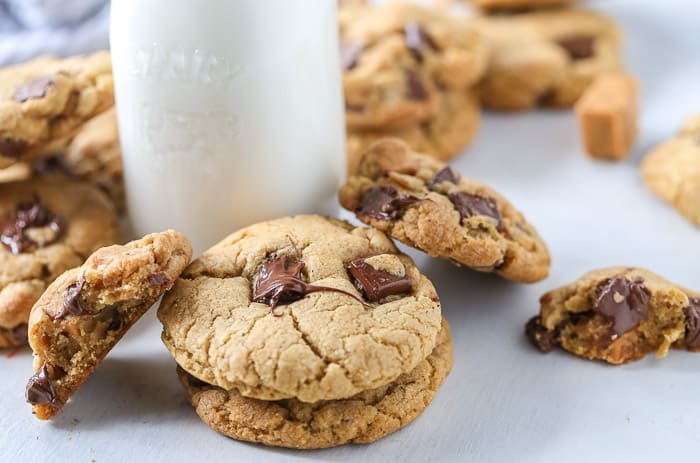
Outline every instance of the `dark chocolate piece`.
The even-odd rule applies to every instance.
[[[364,47],[362,44],[349,42],[342,42],[340,45],[340,50],[341,64],[343,71],[348,71],[353,69],[356,67]]]
[[[428,189],[433,190],[438,185],[442,183],[447,183],[458,184],[460,179],[460,175],[454,171],[451,167],[448,166],[439,171],[428,184]]]
[[[38,373],[32,376],[27,383],[25,395],[27,402],[33,405],[46,404],[56,404],[59,402],[52,384],[49,379],[46,364],[44,364]]]
[[[67,287],[65,296],[61,310],[55,317],[55,319],[61,319],[67,317],[68,315],[79,316],[86,314],[87,312],[82,306],[80,300],[80,295],[86,282],[82,279],[73,283],[72,283]]]
[[[689,305],[684,311],[686,318],[686,327],[687,325],[685,340],[688,347],[695,348],[700,347],[700,298],[690,297],[689,300]]]
[[[502,217],[495,199],[491,198],[487,198],[463,192],[458,192],[449,194],[449,199],[454,205],[456,209],[460,214],[462,220],[468,218],[478,216],[486,216],[494,219],[498,222],[497,229],[503,231],[503,226]]]
[[[594,38],[590,36],[577,36],[558,40],[556,43],[566,51],[571,59],[575,61],[578,60],[590,58],[594,55]]]
[[[406,45],[418,62],[422,62],[424,58],[423,55],[423,49],[426,45],[433,50],[438,50],[437,44],[435,42],[428,32],[419,24],[415,22],[410,22],[405,25],[404,33]]]
[[[560,329],[548,330],[541,322],[541,316],[535,316],[526,324],[526,335],[533,345],[543,352],[547,353],[553,350],[559,343]]]
[[[172,280],[166,274],[161,272],[162,273],[158,273],[152,274],[148,276],[148,282],[152,285],[160,286],[165,287],[172,285]]]
[[[19,204],[16,211],[7,218],[4,222],[0,223],[0,240],[13,254],[17,255],[22,253],[39,244],[32,240],[27,234],[27,230],[34,228],[50,227],[55,233],[54,238],[49,242],[42,244],[45,246],[56,242],[62,234],[63,230],[63,221],[44,206],[37,196],[33,202]]]
[[[392,186],[375,186],[367,190],[360,201],[360,205],[356,212],[360,216],[376,218],[382,220],[390,220],[396,218],[399,213],[406,207],[420,201],[419,198],[409,195],[402,195]]]
[[[371,302],[376,302],[388,296],[409,293],[413,290],[412,281],[406,276],[402,277],[377,269],[361,258],[350,263],[347,268],[350,274],[355,281],[356,285],[363,293],[366,299]]]
[[[16,140],[7,138],[5,139],[0,139],[0,155],[12,159],[19,160],[28,148],[26,141]]]
[[[419,72],[409,68],[406,72],[407,92],[407,96],[410,100],[419,101],[424,101],[428,99],[430,95]]]
[[[302,280],[302,274],[305,264],[294,256],[280,256],[267,260],[261,267],[253,292],[253,301],[270,305],[273,315],[277,315],[274,310],[279,305],[286,305],[301,299],[307,295],[316,292],[335,292],[347,295],[364,304],[361,300],[352,294],[342,290],[334,288],[311,285]]]
[[[614,332],[619,336],[633,329],[647,316],[651,297],[650,293],[641,279],[631,281],[623,276],[617,276],[600,283],[597,288],[597,295],[594,304],[594,310],[603,315],[612,318]]]
[[[45,97],[49,88],[55,84],[55,82],[52,76],[45,76],[33,80],[16,88],[15,97],[15,101],[22,103],[31,99],[40,98]]]

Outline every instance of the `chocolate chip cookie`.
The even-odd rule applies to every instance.
[[[120,213],[126,212],[126,198],[123,177],[123,170],[116,112],[113,108],[90,120],[83,126],[74,138],[67,139],[61,147],[55,144],[51,148],[51,153],[33,164],[35,174],[41,176],[56,175],[72,179],[79,179],[93,184],[106,193],[113,202]]]
[[[700,114],[689,119],[676,137],[664,143],[653,150],[647,155],[642,165],[642,172],[645,183],[659,197],[676,207],[678,211],[695,224],[700,226]]]
[[[0,270],[0,348],[4,347],[26,345],[26,326],[31,308],[51,282],[68,269],[79,266],[96,249],[116,243],[120,240],[119,225],[114,208],[103,194],[90,185],[72,182],[52,180],[43,181],[31,180],[20,182],[0,184]]]
[[[480,79],[486,68],[487,50],[480,36],[468,22],[453,17],[437,8],[427,8],[405,3],[392,3],[387,5],[342,10],[339,16],[344,87],[346,102],[346,121],[349,130],[383,130],[416,125],[433,118],[441,111],[441,101],[447,92],[466,92]]]
[[[443,98],[441,110],[434,119],[420,125],[398,129],[379,131],[354,131],[347,134],[348,173],[352,174],[356,169],[360,159],[372,143],[383,138],[392,137],[401,139],[408,143],[414,150],[428,154],[444,161],[451,159],[461,153],[469,144],[477,134],[481,119],[479,101],[474,95],[465,93],[446,93]]]
[[[5,167],[18,160],[29,161],[40,152],[44,152],[53,143],[63,143],[63,139],[70,138],[88,120],[114,106],[114,96],[110,53],[103,52],[91,56],[62,59],[45,57],[23,64],[0,70],[0,168]]]
[[[426,409],[451,370],[453,361],[452,344],[447,323],[444,319],[436,346],[431,354],[411,371],[400,376],[394,381],[382,387],[362,392],[350,398],[312,403],[305,403],[295,399],[267,401],[244,397],[235,389],[229,391],[201,382],[178,367],[178,374],[190,401],[203,421],[214,430],[235,439],[275,446],[302,449],[312,449],[332,447],[350,443],[364,444],[373,442],[411,423]]]
[[[692,351],[700,351],[700,295],[675,285],[648,271],[640,269],[619,267],[591,272],[572,284],[545,294],[541,299],[541,314],[529,321],[526,328],[527,337],[543,352],[549,352],[558,346],[578,356],[588,359],[603,360],[612,364],[620,364],[638,360],[652,352],[656,352],[658,358],[664,357],[670,348],[686,349]]]
[[[408,256],[403,255],[380,230],[354,227],[342,221],[318,216],[299,216],[257,224],[233,234],[195,260],[177,281],[160,306],[158,316],[164,326],[162,339],[181,367],[199,380],[227,391],[235,389],[244,397],[270,401],[293,399],[308,403],[349,398],[361,392],[384,386],[411,371],[433,351],[441,324],[441,305],[432,283],[422,275]]]
[[[459,265],[464,265],[483,272],[493,272],[505,278],[520,282],[537,282],[547,277],[550,265],[550,256],[545,244],[536,231],[505,197],[479,182],[462,177],[447,165],[431,157],[413,152],[410,147],[400,140],[386,139],[372,145],[361,160],[357,171],[340,190],[340,200],[343,207],[355,213],[360,220],[387,233],[402,242],[437,257],[448,259]]]
[[[569,107],[575,103],[594,79],[601,74],[620,71],[623,67],[620,46],[621,39],[618,26],[610,19],[600,13],[575,9],[556,9],[529,12],[515,15],[503,15],[478,18],[474,23],[492,49],[492,56],[488,70],[478,89],[483,105],[498,110],[527,110],[538,106]]]
[[[26,398],[38,418],[44,420],[53,418],[133,324],[167,291],[190,261],[192,250],[189,241],[178,232],[168,231],[151,235],[125,245],[102,248],[91,255],[81,267],[67,271],[51,285],[32,309],[29,325],[29,341],[34,353],[34,373],[27,384]]]

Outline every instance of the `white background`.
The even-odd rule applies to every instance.
[[[422,269],[435,281],[453,330],[456,360],[453,372],[431,406],[413,425],[372,445],[308,452],[271,449],[229,440],[208,429],[187,404],[175,376],[173,360],[159,341],[159,328],[152,310],[126,337],[52,424],[35,421],[23,399],[24,386],[31,373],[29,352],[21,352],[11,358],[0,356],[0,462],[137,462],[278,461],[449,462],[456,461],[499,462],[696,461],[700,444],[700,355],[676,351],[660,362],[652,357],[620,368],[584,361],[561,352],[544,355],[532,348],[523,336],[523,325],[537,310],[541,293],[569,282],[594,268],[616,265],[645,266],[684,286],[700,290],[700,231],[646,191],[638,170],[643,153],[675,132],[685,117],[700,109],[700,4],[694,0],[612,0],[595,5],[609,12],[626,27],[629,68],[643,79],[644,99],[641,140],[631,159],[619,164],[590,161],[581,151],[575,119],[570,112],[541,112],[518,115],[487,115],[477,142],[453,164],[465,175],[485,181],[507,195],[541,231],[553,254],[552,276],[545,282],[532,286],[516,285],[413,253]]]

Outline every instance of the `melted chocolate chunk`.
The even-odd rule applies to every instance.
[[[578,60],[590,58],[594,55],[594,38],[589,36],[579,36],[575,37],[571,37],[560,40],[556,43],[566,51],[571,59],[575,61]]]
[[[400,212],[406,207],[420,201],[417,197],[406,195],[401,195],[393,186],[376,186],[367,190],[361,199],[357,214],[361,216],[374,218],[382,220],[390,220],[397,217]]]
[[[419,101],[424,101],[428,99],[430,95],[427,89],[424,84],[423,80],[420,74],[416,70],[410,69],[406,71],[407,92],[407,96],[410,100]]]
[[[25,324],[21,324],[13,328],[10,333],[11,337],[13,341],[16,345],[26,345],[28,341],[28,326],[25,322]]]
[[[87,312],[82,306],[79,298],[86,282],[82,279],[73,283],[72,283],[67,287],[65,296],[61,310],[55,317],[55,319],[61,319],[70,315],[75,316],[80,316],[86,314]]]
[[[442,183],[447,183],[458,184],[460,177],[452,168],[448,166],[436,173],[432,180],[428,183],[428,187],[431,191],[438,185]]]
[[[560,329],[548,330],[541,322],[541,317],[535,316],[526,324],[526,335],[533,345],[543,352],[547,353],[553,350],[559,343]]]
[[[685,340],[687,346],[693,348],[700,347],[700,298],[694,298],[689,298],[690,304],[684,311],[686,318],[686,327],[687,325]]]
[[[0,224],[0,240],[13,254],[17,255],[25,252],[35,246],[45,246],[56,242],[62,234],[63,230],[63,221],[44,206],[37,197],[33,202],[19,204],[16,211],[7,218],[4,222]],[[49,227],[54,231],[55,235],[51,241],[40,244],[31,239],[27,233],[28,229]]]
[[[409,22],[404,29],[404,33],[406,45],[418,62],[423,62],[423,51],[424,46],[427,46],[433,50],[438,50],[437,45],[433,39],[421,25],[415,22]]]
[[[297,301],[314,292],[334,292],[344,294],[362,303],[364,302],[349,292],[334,288],[311,285],[302,280],[302,274],[304,267],[304,263],[294,256],[280,256],[267,260],[261,267],[253,292],[253,301],[270,305],[273,315],[277,315],[274,310],[280,304],[285,305]]]
[[[49,379],[46,365],[44,364],[38,373],[32,376],[27,383],[25,395],[27,402],[33,405],[46,404],[55,404],[59,402],[52,384]]]
[[[40,98],[45,97],[49,88],[55,84],[53,77],[49,76],[45,76],[33,80],[16,88],[15,97],[15,101],[22,103],[31,99]]]
[[[45,175],[57,172],[71,178],[79,178],[79,176],[72,167],[68,165],[64,157],[59,155],[55,155],[47,158],[41,159],[33,164],[32,167],[33,172],[40,175]]]
[[[349,42],[342,42],[340,45],[340,50],[341,64],[343,71],[348,71],[353,69],[356,67],[364,47],[362,44]]]
[[[23,141],[10,139],[0,139],[0,155],[10,158],[18,160],[23,155],[27,148],[27,143]]]
[[[498,222],[497,229],[502,232],[503,226],[502,217],[498,208],[497,202],[492,198],[487,198],[462,192],[458,192],[449,194],[449,199],[454,205],[457,211],[459,212],[462,219],[478,216],[485,216],[493,218]]]
[[[603,315],[612,318],[614,332],[619,336],[635,328],[646,316],[648,312],[651,295],[641,279],[631,281],[623,276],[618,276],[600,283],[597,288],[597,295],[594,305],[594,310]]]
[[[347,268],[350,274],[355,281],[356,285],[363,293],[366,299],[371,302],[376,302],[388,296],[409,293],[413,290],[412,281],[407,276],[401,277],[375,268],[361,258],[350,263]]]
[[[166,274],[161,272],[161,273],[152,274],[148,276],[148,282],[152,285],[166,287],[172,285],[172,280]]]

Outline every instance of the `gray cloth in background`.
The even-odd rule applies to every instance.
[[[109,48],[109,0],[62,0],[61,4],[60,18],[56,16],[56,0],[0,0],[0,67],[29,60],[35,57],[47,54],[61,56],[67,56],[88,53]]]

